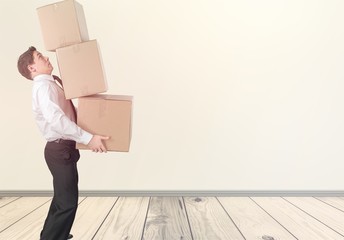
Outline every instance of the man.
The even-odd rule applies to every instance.
[[[92,134],[82,129],[76,125],[76,113],[72,101],[65,99],[62,82],[58,77],[51,75],[53,68],[48,57],[43,56],[35,47],[31,47],[19,57],[17,65],[19,73],[26,78],[33,81],[32,100],[32,104],[34,116],[39,129],[47,141],[44,152],[45,159],[49,169],[53,177],[54,196],[40,236],[41,240],[65,240],[73,237],[70,232],[76,213],[78,202],[78,179],[77,162],[80,156],[78,150],[74,148],[76,142],[82,143],[88,146],[88,148],[95,152],[106,152],[106,149],[102,141],[109,138]],[[60,87],[56,82],[57,80],[61,85]]]

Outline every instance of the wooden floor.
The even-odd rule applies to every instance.
[[[189,240],[194,239],[215,240],[219,239],[228,240],[253,239],[274,240],[300,239],[311,240],[344,239],[344,198],[338,197],[85,197],[79,199],[79,206],[74,224],[71,232],[76,240],[100,239],[111,240],[135,240],[142,239],[149,240],[153,239],[160,240]],[[50,197],[2,197],[0,201],[0,240],[7,240],[13,239],[20,240],[37,240],[48,210],[51,199]]]

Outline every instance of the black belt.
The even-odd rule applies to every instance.
[[[71,145],[75,144],[75,141],[73,140],[59,139],[57,139],[53,141],[50,141],[54,143],[64,144]]]

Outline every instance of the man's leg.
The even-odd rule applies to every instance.
[[[47,164],[53,177],[54,195],[41,235],[41,240],[66,240],[68,236],[74,220],[78,204],[78,178],[77,165],[76,163],[79,158],[78,150],[70,146],[58,143],[48,143],[45,149],[45,156]]]

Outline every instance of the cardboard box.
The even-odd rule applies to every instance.
[[[58,48],[78,43],[89,40],[88,32],[85,18],[83,8],[79,3],[74,0],[65,0],[63,1],[37,8],[37,12],[39,19],[45,47],[49,51],[54,51]]]
[[[57,49],[56,52],[57,60],[61,77],[63,83],[66,99],[70,99],[104,92],[108,91],[108,87],[102,62],[101,54],[96,39],[91,41],[85,42]]]
[[[104,141],[106,147],[108,151],[113,151],[128,152],[129,150],[131,138],[132,100],[132,96],[115,95],[97,94],[97,95],[79,98],[78,100],[77,123],[83,129],[93,134],[108,136],[110,136],[109,140]],[[87,149],[87,146],[77,143],[77,149]]]

